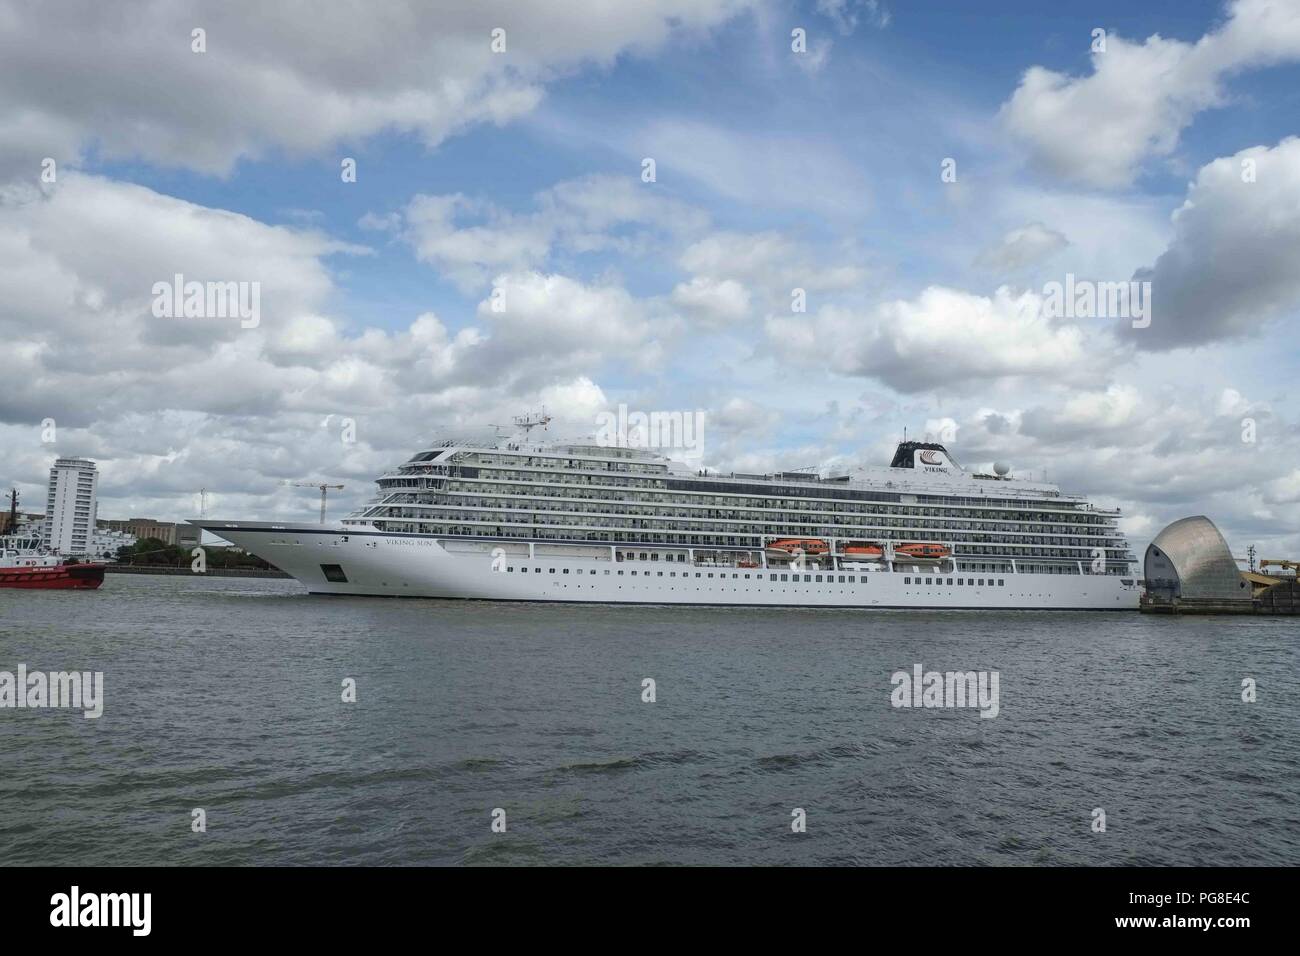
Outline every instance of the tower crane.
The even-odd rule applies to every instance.
[[[287,482],[295,487],[302,487],[319,488],[321,497],[320,500],[320,523],[324,525],[325,521],[327,496],[327,490],[342,490],[345,486],[341,484],[334,484],[303,482]]]
[[[493,424],[489,426],[498,430],[510,428],[521,430],[526,437],[530,434],[532,429],[540,426],[545,430],[553,418],[543,410],[539,415],[531,415],[513,416],[513,426]]]

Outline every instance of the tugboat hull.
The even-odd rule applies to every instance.
[[[97,589],[103,582],[105,569],[103,564],[75,564],[67,565],[0,568],[0,588],[59,589]]]

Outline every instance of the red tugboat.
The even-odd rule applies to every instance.
[[[10,536],[0,538],[0,588],[83,589],[96,589],[102,584],[105,572],[104,564],[65,563],[58,555],[41,552],[39,540]]]
[[[102,584],[105,571],[104,564],[65,563],[62,557],[44,550],[39,538],[10,535],[0,537],[0,588],[73,589],[96,589]],[[17,495],[15,491],[11,496],[10,527],[16,526]]]

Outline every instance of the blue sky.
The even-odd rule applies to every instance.
[[[737,15],[711,34],[651,55],[624,54],[612,65],[575,70],[547,86],[545,101],[534,113],[504,127],[478,124],[430,149],[414,134],[386,133],[343,144],[328,154],[294,157],[272,147],[266,158],[242,159],[230,175],[213,176],[136,161],[88,161],[86,169],[210,207],[237,211],[264,222],[314,226],[334,236],[377,248],[374,258],[340,257],[337,308],[355,326],[405,327],[412,315],[432,308],[452,323],[471,320],[478,296],[464,294],[398,247],[386,246],[357,224],[365,214],[399,209],[416,193],[462,193],[526,211],[534,194],[559,182],[594,173],[637,176],[637,129],[657,123],[695,123],[780,155],[813,155],[834,180],[777,184],[756,202],[720,192],[660,155],[658,191],[706,210],[719,227],[739,230],[790,229],[815,240],[857,239],[913,285],[951,278],[950,262],[932,261],[909,241],[919,232],[922,242],[949,220],[925,207],[939,159],[953,154],[971,175],[1006,175],[1010,164],[991,120],[1026,67],[1036,64],[1071,73],[1087,72],[1090,31],[1099,26],[1137,40],[1154,33],[1193,42],[1224,16],[1221,3],[1086,4],[1070,9],[1030,2],[999,4],[995,15],[959,3],[921,2],[890,9],[886,28],[862,25],[845,36],[811,3],[790,5],[783,13]],[[1183,135],[1177,159],[1189,170],[1224,153],[1225,144],[1274,143],[1295,130],[1293,104],[1300,106],[1300,66],[1288,66],[1232,78],[1232,108],[1205,110]],[[574,263],[590,275],[619,264],[631,288],[647,295],[672,278],[659,262],[620,263],[595,254]],[[810,75],[792,66],[787,26],[800,25],[835,45],[826,67]],[[1144,170],[1133,191],[1174,207],[1182,201],[1187,174],[1158,163]],[[355,156],[362,170],[355,185],[339,182],[341,156]],[[825,191],[857,202],[822,204],[815,197]],[[655,140],[647,136],[643,153],[654,153]]]
[[[433,436],[547,404],[568,434],[581,434],[597,411],[623,401],[643,409],[700,408],[712,416],[705,456],[715,468],[880,464],[900,432],[954,431],[957,457],[976,465],[998,457],[1125,508],[1135,546],[1183,513],[1208,512],[1233,536],[1300,551],[1300,441],[1289,395],[1298,359],[1291,329],[1300,293],[1284,265],[1300,252],[1294,146],[1300,94],[1300,12],[1280,0],[1076,4],[915,2],[648,2],[634,14],[591,4],[380,5],[373,14],[330,11],[307,23],[278,22],[258,4],[158,4],[134,0],[135,31],[72,2],[41,11],[7,3],[16,27],[0,40],[0,238],[25,254],[11,266],[8,329],[33,386],[0,404],[0,438],[13,450],[5,480],[36,496],[52,454],[88,454],[102,461],[105,516],[187,517],[197,487],[215,488],[219,511],[245,517],[298,515],[305,503],[277,487],[286,477],[344,479],[351,505],[369,497],[368,479]],[[153,327],[143,289],[178,270],[198,279],[259,279],[268,298],[258,330]],[[1149,334],[1125,333],[1108,321],[1023,320],[1045,284],[1070,273],[1099,282],[1124,282],[1147,268],[1155,278],[1156,321]],[[69,65],[67,82],[35,83],[24,67],[56,55]],[[1259,149],[1259,187],[1237,195],[1233,171],[1249,150]],[[361,441],[341,450],[321,421],[356,419]],[[48,417],[66,423],[56,449],[31,438]],[[498,318],[486,306],[498,286],[523,305]],[[507,53],[487,54],[486,31],[506,26]],[[57,158],[59,181],[37,182],[41,158]],[[789,293],[807,286],[808,313],[791,316]],[[208,30],[204,54],[186,48],[197,24]],[[807,30],[808,53],[791,53],[791,29]],[[340,181],[341,158],[357,159],[357,182]],[[1238,438],[1246,418],[1261,423],[1256,443]],[[641,158],[655,158],[657,182],[641,182]],[[1107,29],[1108,51],[1090,52],[1095,27]],[[956,183],[940,180],[943,159],[956,159]]]

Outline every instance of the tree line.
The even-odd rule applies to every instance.
[[[192,548],[184,548],[168,544],[156,538],[145,538],[130,545],[119,548],[117,552],[117,563],[137,565],[158,565],[172,567],[189,567],[193,561]],[[259,569],[264,570],[274,567],[266,561],[254,555],[223,546],[205,546],[207,568]]]

